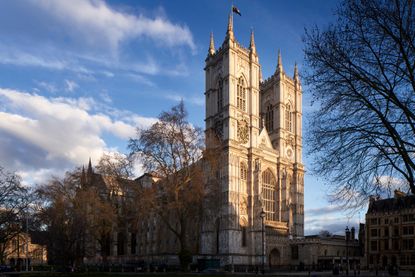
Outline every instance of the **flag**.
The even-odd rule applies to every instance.
[[[240,16],[241,16],[241,12],[240,11],[236,6],[232,6],[232,12],[233,12],[239,15]]]

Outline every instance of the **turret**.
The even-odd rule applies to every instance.
[[[249,50],[250,48],[251,53],[256,54],[256,48],[254,38],[254,32],[252,29],[251,33],[250,42]]]
[[[283,68],[282,63],[281,53],[279,49],[278,51],[278,61],[277,65],[276,72],[281,73],[283,72]]]
[[[300,81],[298,71],[298,67],[296,62],[295,64],[294,70],[294,74],[293,78],[296,84],[299,84]]]
[[[233,24],[233,17],[232,12],[231,12],[228,19],[228,25],[226,35],[225,41],[230,40],[234,41]]]

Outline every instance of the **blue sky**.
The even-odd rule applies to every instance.
[[[17,171],[27,183],[41,183],[53,174],[58,175],[67,170],[86,163],[90,157],[96,162],[103,152],[125,152],[128,138],[134,135],[134,126],[149,126],[161,111],[169,108],[184,98],[192,124],[204,127],[204,63],[207,53],[210,32],[214,33],[216,46],[220,45],[224,39],[231,2],[222,0],[177,1],[159,1],[43,0],[0,1],[0,163],[8,169]],[[300,75],[303,68],[302,36],[306,27],[318,26],[323,27],[335,19],[333,11],[338,1],[271,1],[233,0],[243,15],[234,17],[234,29],[236,38],[241,44],[249,46],[250,29],[254,30],[257,50],[265,79],[273,73],[276,65],[278,49],[281,50],[284,68],[288,74],[292,74],[295,61],[299,64]],[[323,180],[318,180],[307,172],[305,184],[306,234],[315,233],[325,228],[340,234],[347,225],[355,225],[359,220],[358,215],[348,218],[339,207],[328,205],[325,195],[326,191]],[[310,92],[304,86],[304,146],[307,150],[307,120],[315,107],[310,106]],[[304,154],[305,165],[308,169],[313,158]]]

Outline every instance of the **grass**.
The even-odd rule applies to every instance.
[[[158,277],[156,276],[165,277],[176,277],[181,276],[194,277],[198,276],[209,277],[213,277],[226,276],[226,273],[210,274],[183,273],[178,272],[176,273],[114,273],[104,272],[82,273],[67,273],[45,272],[40,272],[38,273],[21,273],[20,276],[27,277],[58,277],[98,277],[102,276],[109,277],[125,277],[129,276],[130,277],[134,276],[141,277]],[[246,277],[246,275],[240,275],[232,274],[233,277],[244,276]]]

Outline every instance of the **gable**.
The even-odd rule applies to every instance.
[[[273,147],[267,131],[265,127],[261,130],[258,140],[259,138],[259,148],[263,148],[264,149],[268,148],[269,149],[273,149]]]

